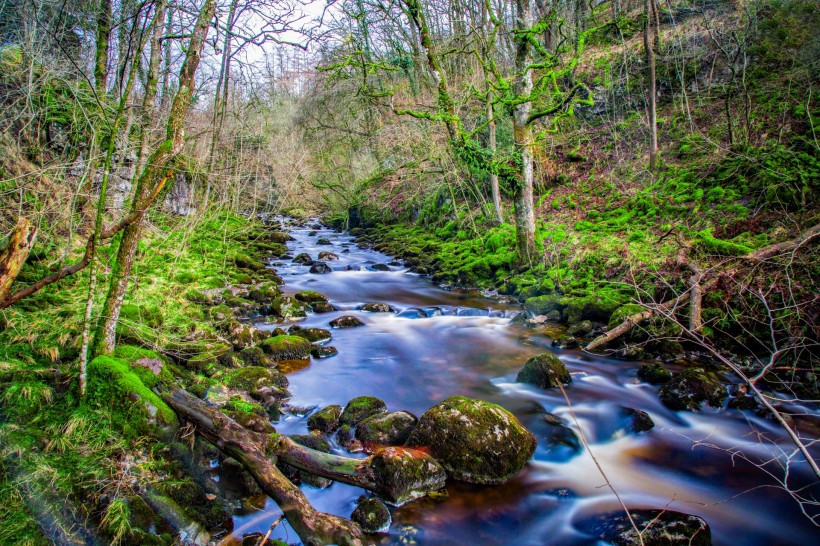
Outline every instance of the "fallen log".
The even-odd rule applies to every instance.
[[[364,546],[364,532],[357,524],[349,520],[315,510],[300,489],[295,486],[282,474],[268,455],[269,437],[246,429],[215,408],[207,406],[203,401],[181,389],[160,395],[171,408],[194,425],[199,433],[227,454],[239,461],[250,473],[264,492],[270,496],[281,508],[287,520],[306,546],[317,546],[336,543],[340,546]]]
[[[30,221],[23,217],[19,217],[6,246],[0,253],[0,300],[5,299],[10,292],[13,283],[29,255],[36,239],[37,228],[31,225]]]

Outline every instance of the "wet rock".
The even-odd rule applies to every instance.
[[[408,441],[407,445],[428,447],[430,453],[447,471],[448,475],[456,479],[472,483],[487,484],[503,483],[522,469],[533,455],[536,444],[535,437],[521,425],[517,418],[500,406],[482,401],[460,396],[454,396],[444,400],[424,413]]]
[[[234,349],[240,351],[252,346],[261,339],[259,331],[256,327],[234,320],[229,320],[218,327],[223,334],[226,340],[230,342]]]
[[[299,291],[294,294],[294,297],[297,301],[311,304],[319,302],[327,302],[328,298],[322,294],[318,292],[307,290],[302,290],[304,291]]]
[[[555,387],[571,383],[572,379],[565,365],[555,356],[550,353],[543,353],[529,359],[517,376],[516,381],[531,384],[541,388]]]
[[[370,396],[361,396],[350,400],[344,409],[340,418],[340,423],[352,426],[356,425],[366,418],[381,413],[386,413],[386,404],[380,399]]]
[[[550,322],[560,322],[562,318],[561,312],[557,310],[552,310],[554,311],[551,311],[545,315],[547,321]]]
[[[313,262],[313,260],[308,253],[301,253],[293,258],[292,262],[304,265],[311,265]]]
[[[207,404],[221,408],[225,407],[229,401],[232,394],[232,392],[224,385],[217,384],[207,389],[204,399]]]
[[[328,345],[326,346],[314,346],[311,350],[311,356],[317,359],[323,359],[332,357],[338,355],[338,350],[333,346]]]
[[[333,305],[327,302],[317,302],[310,304],[310,306],[313,312],[320,314],[332,312],[337,310]]]
[[[334,243],[327,238],[319,238],[316,242],[317,245],[331,245]]]
[[[618,359],[630,361],[634,361],[642,359],[645,355],[645,351],[643,346],[639,344],[627,344],[626,346],[617,350],[615,354]]]
[[[331,333],[329,330],[321,328],[304,328],[297,325],[292,325],[288,331],[289,334],[306,339],[312,343],[320,343],[328,341],[331,339]]]
[[[289,382],[285,376],[274,369],[265,368],[256,366],[249,366],[241,368],[230,373],[226,377],[226,383],[229,388],[247,392],[252,395],[265,386],[280,391],[288,388]]]
[[[650,384],[655,385],[663,384],[671,380],[673,376],[672,372],[659,363],[642,365],[638,368],[637,375],[639,379]]]
[[[400,411],[370,416],[362,420],[358,425],[355,432],[355,437],[363,443],[385,446],[396,446],[405,444],[416,425],[418,421],[417,417],[407,411]]]
[[[388,502],[395,505],[400,505],[445,487],[447,475],[444,466],[428,454],[422,451],[403,447],[387,447],[376,452],[372,457],[371,463],[381,496]]]
[[[711,546],[711,531],[707,523],[700,517],[670,510],[630,510],[630,514],[640,533],[636,531],[626,514],[618,512],[596,516],[580,524],[582,529],[605,541],[618,546],[637,546],[641,545],[664,546]]]
[[[341,405],[331,405],[317,411],[308,418],[307,424],[308,430],[317,430],[324,433],[329,433],[335,431],[339,426],[339,422],[342,411]]]
[[[422,318],[427,318],[427,314],[422,309],[414,308],[411,308],[403,310],[396,316],[403,318],[417,319]]]
[[[318,259],[323,261],[327,261],[338,260],[339,256],[331,252],[327,251],[323,251],[318,254]]]
[[[309,273],[314,274],[325,274],[332,273],[332,268],[325,263],[317,261],[312,264],[309,270]]]
[[[312,237],[317,235],[319,233],[315,230],[312,230],[308,232],[308,236]]]
[[[578,341],[572,336],[566,335],[557,338],[552,341],[551,346],[560,349],[570,349],[577,348],[579,345]]]
[[[395,313],[396,311],[394,307],[384,303],[380,303],[375,302],[371,303],[367,303],[360,306],[357,309],[368,312],[381,313]]]
[[[360,497],[357,502],[357,506],[351,515],[351,520],[359,524],[363,530],[370,533],[387,530],[390,526],[392,520],[389,510],[383,502],[376,498],[372,498]]]
[[[676,375],[660,389],[659,394],[660,400],[669,408],[675,410],[698,410],[703,403],[719,409],[728,395],[723,385],[717,377],[701,368],[689,368]]]
[[[287,296],[283,296],[274,300],[271,306],[273,312],[280,317],[284,319],[304,318],[306,315],[305,305],[292,297]]]
[[[242,350],[239,354],[241,359],[249,366],[253,366],[272,367],[276,366],[276,361],[264,353],[261,348],[254,346]]]
[[[584,337],[590,334],[593,329],[593,324],[590,320],[585,320],[573,325],[567,329],[567,334],[573,336]]]
[[[351,264],[346,267],[346,271],[364,271],[366,267],[359,265]]]
[[[727,407],[732,409],[747,410],[754,410],[758,409],[758,404],[755,398],[752,396],[741,395],[743,396],[734,396],[729,399]]]
[[[560,312],[563,308],[560,302],[561,296],[555,294],[532,297],[527,299],[524,304],[524,309],[531,312],[534,315],[546,315],[555,310]]]
[[[648,413],[644,411],[632,408],[625,408],[624,411],[628,419],[628,428],[631,432],[638,433],[651,430],[655,425]]]
[[[336,440],[339,445],[345,448],[350,448],[355,439],[353,428],[349,425],[345,424],[340,426],[336,434]]]
[[[390,267],[388,265],[384,264],[375,264],[371,266],[368,269],[372,271],[390,271]]]
[[[346,315],[328,322],[332,328],[344,329],[342,328],[350,328],[364,326],[364,324],[361,320],[356,317],[348,315]]]
[[[309,358],[311,347],[311,343],[306,338],[290,335],[279,335],[264,340],[260,345],[264,351],[277,361],[286,360],[299,360]]]
[[[673,360],[684,354],[684,349],[680,342],[669,339],[651,339],[646,345],[646,352],[651,354],[658,358],[666,361],[669,360]]]

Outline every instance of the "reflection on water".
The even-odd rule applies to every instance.
[[[568,391],[575,419],[560,392],[515,383],[515,376],[528,357],[550,349],[551,336],[561,335],[552,325],[531,331],[509,323],[518,308],[472,292],[446,291],[394,264],[389,271],[368,271],[373,264],[389,264],[391,257],[356,247],[349,236],[325,230],[294,229],[291,254],[306,252],[315,259],[320,251],[333,251],[340,259],[327,262],[333,273],[309,274],[309,268],[283,259],[276,267],[289,294],[308,289],[324,293],[339,311],[310,316],[299,324],[306,327],[323,327],[341,315],[354,315],[365,323],[364,327],[334,330],[331,344],[339,350],[338,356],[287,367],[293,406],[312,407],[345,403],[355,396],[372,395],[384,399],[391,411],[406,410],[418,415],[448,395],[461,394],[497,403],[514,412],[540,441],[531,465],[507,483],[489,488],[451,482],[441,493],[392,509],[394,525],[377,539],[384,544],[462,545],[485,544],[596,544],[596,539],[580,531],[579,522],[588,516],[620,509],[589,453],[580,448],[576,418],[609,480],[630,507],[668,508],[702,516],[711,525],[714,544],[812,544],[819,538],[816,529],[766,471],[781,475],[772,463],[762,469],[728,452],[740,448],[757,462],[771,458],[771,448],[757,442],[758,433],[774,439],[783,436],[772,421],[738,411],[675,413],[659,404],[656,388],[636,381],[636,363],[568,351],[557,352],[574,377]],[[303,490],[316,509],[348,517],[363,490],[336,483],[324,491],[304,485]],[[239,544],[244,533],[265,532],[281,511],[267,498],[263,504],[234,519],[234,543]],[[657,426],[651,431],[637,435],[627,432],[626,407],[648,411]],[[306,416],[287,415],[275,426],[284,434],[306,433]],[[356,307],[368,302],[386,302],[397,309],[398,314],[360,312]],[[270,535],[291,543],[299,539],[285,522]],[[817,488],[808,470],[799,465],[792,470],[797,482]],[[319,237],[330,238],[332,246],[314,244]],[[790,444],[781,438],[780,447],[790,452]],[[817,423],[805,418],[806,429]]]

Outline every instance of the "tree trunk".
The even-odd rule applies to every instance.
[[[497,150],[497,130],[495,118],[495,114],[493,104],[493,94],[491,89],[488,93],[487,110],[489,141],[489,149],[494,155]],[[502,204],[500,192],[499,181],[497,173],[492,172],[490,175],[490,184],[493,204],[498,222],[503,224],[504,221]]]
[[[206,0],[199,14],[183,64],[180,71],[178,90],[174,97],[167,124],[165,141],[152,153],[143,172],[139,176],[135,189],[133,207],[136,217],[125,229],[117,251],[117,257],[111,273],[109,287],[102,313],[102,321],[95,337],[95,354],[111,354],[114,350],[116,338],[116,328],[137,246],[141,235],[141,223],[147,207],[154,199],[170,175],[168,163],[181,152],[184,146],[184,120],[190,108],[195,84],[194,80],[209,27],[215,11],[215,0]]]
[[[108,58],[110,42],[112,11],[112,5],[111,0],[100,0],[99,9],[97,14],[96,37],[95,65],[94,69],[95,83],[98,99],[104,103],[107,89],[108,71]]]
[[[515,105],[513,117],[514,135],[516,150],[520,157],[521,164],[514,197],[516,237],[516,252],[519,265],[528,266],[532,265],[536,258],[535,225],[533,202],[534,168],[534,157],[533,153],[534,137],[530,120],[531,100],[523,100]],[[516,0],[515,28],[516,55],[515,60],[516,74],[514,86],[515,96],[520,99],[530,97],[533,89],[532,72],[530,66],[532,62],[532,50],[528,34],[532,24],[532,0]]]
[[[279,470],[267,455],[268,449],[277,443],[276,436],[272,442],[268,436],[245,429],[219,411],[180,388],[162,397],[174,410],[197,427],[197,431],[227,454],[237,459],[251,474],[265,493],[269,495],[280,507],[288,521],[306,545],[338,544],[343,545],[364,545],[364,536],[360,526],[346,519],[316,511],[310,504],[300,489],[294,486]]]
[[[11,287],[23,266],[35,242],[37,234],[37,228],[32,226],[28,219],[20,216],[10,236],[7,246],[0,254],[0,301],[6,300],[11,291]]]
[[[649,168],[651,172],[655,171],[657,164],[658,141],[657,130],[656,95],[657,94],[655,56],[653,48],[651,36],[653,25],[653,17],[652,10],[650,5],[652,0],[645,0],[644,5],[646,18],[646,22],[644,30],[644,43],[648,74],[649,83],[647,92],[648,96],[648,117],[650,137],[649,156]]]

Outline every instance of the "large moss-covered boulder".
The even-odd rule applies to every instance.
[[[710,526],[701,517],[669,510],[629,510],[632,521],[622,512],[598,515],[583,522],[579,525],[581,529],[611,544],[619,546],[712,546]]]
[[[278,335],[264,340],[260,345],[266,353],[270,355],[274,360],[299,360],[309,358],[311,347],[311,342],[304,338],[292,335]]]
[[[231,372],[226,377],[226,384],[230,389],[242,391],[252,394],[262,387],[274,387],[278,389],[284,389],[289,385],[288,378],[274,369],[257,366],[247,366]]]
[[[426,411],[408,440],[407,445],[425,447],[434,458],[441,463],[452,478],[472,483],[487,484],[503,483],[522,469],[533,455],[536,445],[535,437],[510,413],[501,406],[461,396],[452,396]]]
[[[363,420],[370,416],[386,412],[386,405],[384,401],[372,396],[361,396],[350,400],[344,409],[340,418],[340,424],[345,425],[354,426],[358,424]]]
[[[543,353],[531,358],[526,362],[523,368],[519,373],[516,379],[517,381],[531,384],[541,388],[555,387],[571,383],[572,379],[565,365],[555,356],[550,353]]]
[[[391,446],[403,445],[407,440],[418,422],[418,418],[409,412],[401,411],[374,415],[363,420],[358,424],[355,434],[356,438],[364,444],[374,445]]]
[[[615,309],[610,316],[608,322],[608,328],[613,329],[625,321],[629,317],[645,310],[643,306],[637,304],[629,303]]]
[[[545,315],[555,310],[561,311],[564,307],[561,303],[561,296],[554,294],[532,297],[527,299],[524,304],[524,309],[535,315]]]
[[[306,303],[326,302],[328,301],[327,297],[322,294],[318,292],[307,290],[302,290],[304,291],[299,291],[294,294],[294,298],[298,301]]]
[[[342,410],[341,405],[331,405],[317,411],[308,418],[307,424],[308,430],[317,430],[324,433],[332,432],[338,428]]]
[[[676,375],[660,389],[659,396],[664,405],[674,410],[698,410],[703,403],[716,408],[720,408],[728,395],[726,390],[721,382],[715,375],[700,368],[689,368]]]
[[[275,314],[284,319],[302,318],[306,317],[306,305],[292,297],[288,296],[282,296],[275,299],[270,307]]]

